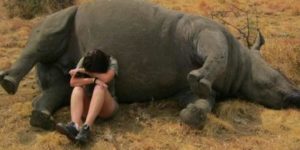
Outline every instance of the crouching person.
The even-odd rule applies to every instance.
[[[117,62],[113,57],[109,56],[100,50],[96,49],[88,52],[78,63],[76,68],[70,71],[71,78],[70,83],[73,88],[70,105],[71,113],[71,122],[66,124],[58,123],[56,126],[57,131],[67,136],[70,140],[84,144],[88,142],[90,137],[90,129],[94,122],[97,117],[104,118],[109,118],[113,116],[118,109],[118,104],[116,101],[114,86],[114,79],[118,72],[118,66]],[[83,122],[82,118],[86,118]]]

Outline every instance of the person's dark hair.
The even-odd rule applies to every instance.
[[[87,52],[84,57],[82,66],[83,66],[84,69],[89,72],[94,72],[103,73],[107,72],[109,65],[109,56],[99,49],[94,49],[94,50]]]

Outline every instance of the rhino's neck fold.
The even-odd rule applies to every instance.
[[[240,92],[246,81],[248,80],[249,76],[249,70],[251,70],[251,60],[249,54],[249,50],[238,42],[232,35],[226,32],[225,33],[226,35],[228,40],[228,44],[230,45],[228,53],[228,62],[225,77],[224,75],[223,82],[222,95],[234,96],[235,97],[242,97],[242,95]]]

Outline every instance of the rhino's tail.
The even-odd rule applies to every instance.
[[[264,45],[265,41],[265,40],[259,29],[256,31],[258,32],[257,35],[255,42],[251,48],[251,50],[260,50],[260,48]]]

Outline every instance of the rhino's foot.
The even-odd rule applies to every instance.
[[[189,104],[187,107],[180,112],[180,116],[183,122],[187,124],[192,127],[202,129],[204,127],[207,117],[207,111],[206,111],[202,109],[197,108],[195,104]]]
[[[12,95],[15,94],[18,88],[18,82],[15,80],[16,79],[10,76],[6,75],[7,76],[4,76],[1,82],[2,87],[4,88],[7,93]]]
[[[9,73],[6,71],[0,71],[0,81],[4,80],[2,79]]]
[[[52,116],[51,115],[40,111],[34,110],[33,109],[32,114],[30,121],[31,126],[32,126],[40,128],[47,130],[53,130],[55,126],[55,122]]]

